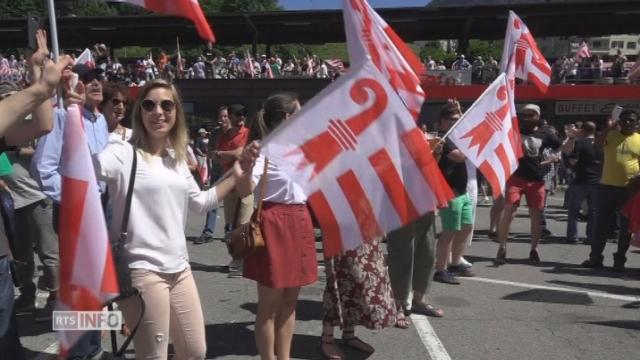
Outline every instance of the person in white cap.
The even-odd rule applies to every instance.
[[[544,170],[543,151],[548,148],[555,150],[559,149],[567,153],[573,151],[575,142],[576,128],[567,129],[567,139],[564,144],[554,135],[539,127],[540,119],[540,106],[533,104],[527,104],[522,109],[519,117],[523,148],[523,156],[519,161],[519,166],[506,184],[505,197],[506,204],[498,228],[498,239],[500,244],[495,261],[496,265],[506,264],[506,246],[511,225],[523,194],[526,196],[531,222],[531,250],[529,256],[530,263],[539,265],[540,259],[537,248],[541,235],[541,211],[544,206],[545,193],[544,186]]]

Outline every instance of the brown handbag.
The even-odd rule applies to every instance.
[[[261,222],[260,218],[266,181],[266,176],[268,163],[268,159],[265,159],[264,170],[261,178],[258,203],[257,209],[252,214],[250,222],[238,225],[241,202],[241,197],[236,204],[233,224],[234,228],[231,232],[227,240],[227,246],[229,254],[235,259],[242,259],[252,254],[266,246],[261,229]]]

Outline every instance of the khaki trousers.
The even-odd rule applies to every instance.
[[[224,199],[224,208],[225,224],[229,224],[230,227],[233,224],[236,206],[239,198],[236,192],[232,190]],[[253,194],[244,197],[241,201],[240,208],[239,217],[237,225],[244,224],[249,222],[254,208],[254,198]]]
[[[131,269],[132,284],[140,291],[145,304],[145,312],[137,332],[133,340],[135,349],[135,358],[147,360],[167,360],[168,343],[171,338],[176,355],[176,359],[183,360],[195,360],[206,359],[206,342],[204,320],[201,304],[195,282],[190,269],[174,274],[165,274],[142,269]],[[131,297],[117,303],[122,312],[126,323],[131,330],[138,322],[140,315],[140,302],[138,297]]]

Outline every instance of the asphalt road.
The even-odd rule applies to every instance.
[[[479,207],[476,235],[466,257],[473,262],[477,278],[463,280],[461,285],[434,284],[427,300],[444,309],[446,317],[437,319],[414,316],[412,327],[407,330],[392,328],[379,331],[357,330],[357,335],[374,346],[377,351],[368,359],[425,359],[442,360],[521,359],[532,360],[637,359],[640,340],[640,250],[632,248],[629,254],[628,269],[625,274],[617,274],[608,269],[596,270],[581,269],[577,265],[588,256],[589,246],[563,244],[561,237],[565,232],[566,214],[561,208],[561,194],[550,198],[549,227],[555,236],[544,241],[540,248],[541,264],[537,266],[527,264],[529,245],[529,222],[524,208],[519,214],[512,229],[512,239],[508,251],[509,263],[496,269],[492,262],[498,246],[485,237],[489,219],[488,207]],[[189,244],[191,262],[204,308],[209,358],[232,359],[256,358],[257,353],[253,338],[253,325],[256,309],[256,284],[246,279],[228,279],[225,266],[229,261],[223,243],[216,242],[200,245]],[[296,359],[322,359],[319,350],[324,280],[324,275],[318,283],[303,289],[298,306],[298,317],[291,356]],[[50,359],[56,351],[55,336],[50,330],[50,323],[34,323],[32,314],[21,314],[19,318],[23,344],[33,359]],[[204,220],[202,216],[190,215],[186,232],[191,238],[199,234]],[[607,244],[605,263],[610,267],[616,244]],[[365,359],[362,354],[345,349],[348,359]],[[110,349],[109,337],[104,336],[104,348]],[[319,250],[319,270],[322,275],[322,256]],[[584,222],[579,227],[580,234],[584,235]]]

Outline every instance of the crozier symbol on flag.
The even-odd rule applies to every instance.
[[[272,162],[290,176],[303,190],[323,230],[326,256],[334,256],[409,223],[424,213],[446,205],[453,195],[440,171],[422,131],[418,129],[408,111],[386,80],[370,61],[357,65],[311,100],[290,120],[274,131],[262,144],[262,151]]]
[[[542,92],[546,92],[550,83],[551,75],[551,68],[539,49],[533,36],[522,20],[512,11],[510,12],[501,62],[501,71],[509,73],[509,80],[517,78],[528,81],[533,84]],[[516,63],[513,70],[509,70],[509,65],[512,61]]]
[[[414,119],[418,118],[425,96],[419,76],[425,72],[423,64],[406,44],[400,38],[395,32],[371,7],[366,0],[344,0],[344,7],[343,14],[349,54],[351,64],[356,64],[363,61],[372,61],[379,71],[383,73],[391,86],[401,98]]]
[[[520,146],[521,142],[518,128],[513,126],[515,114],[512,113],[509,86],[504,72],[490,85],[476,102],[468,109],[454,129],[450,133],[449,137],[454,143],[481,172],[486,178],[492,187],[494,197],[498,197],[504,190],[505,183],[518,166],[518,159],[522,156]]]

